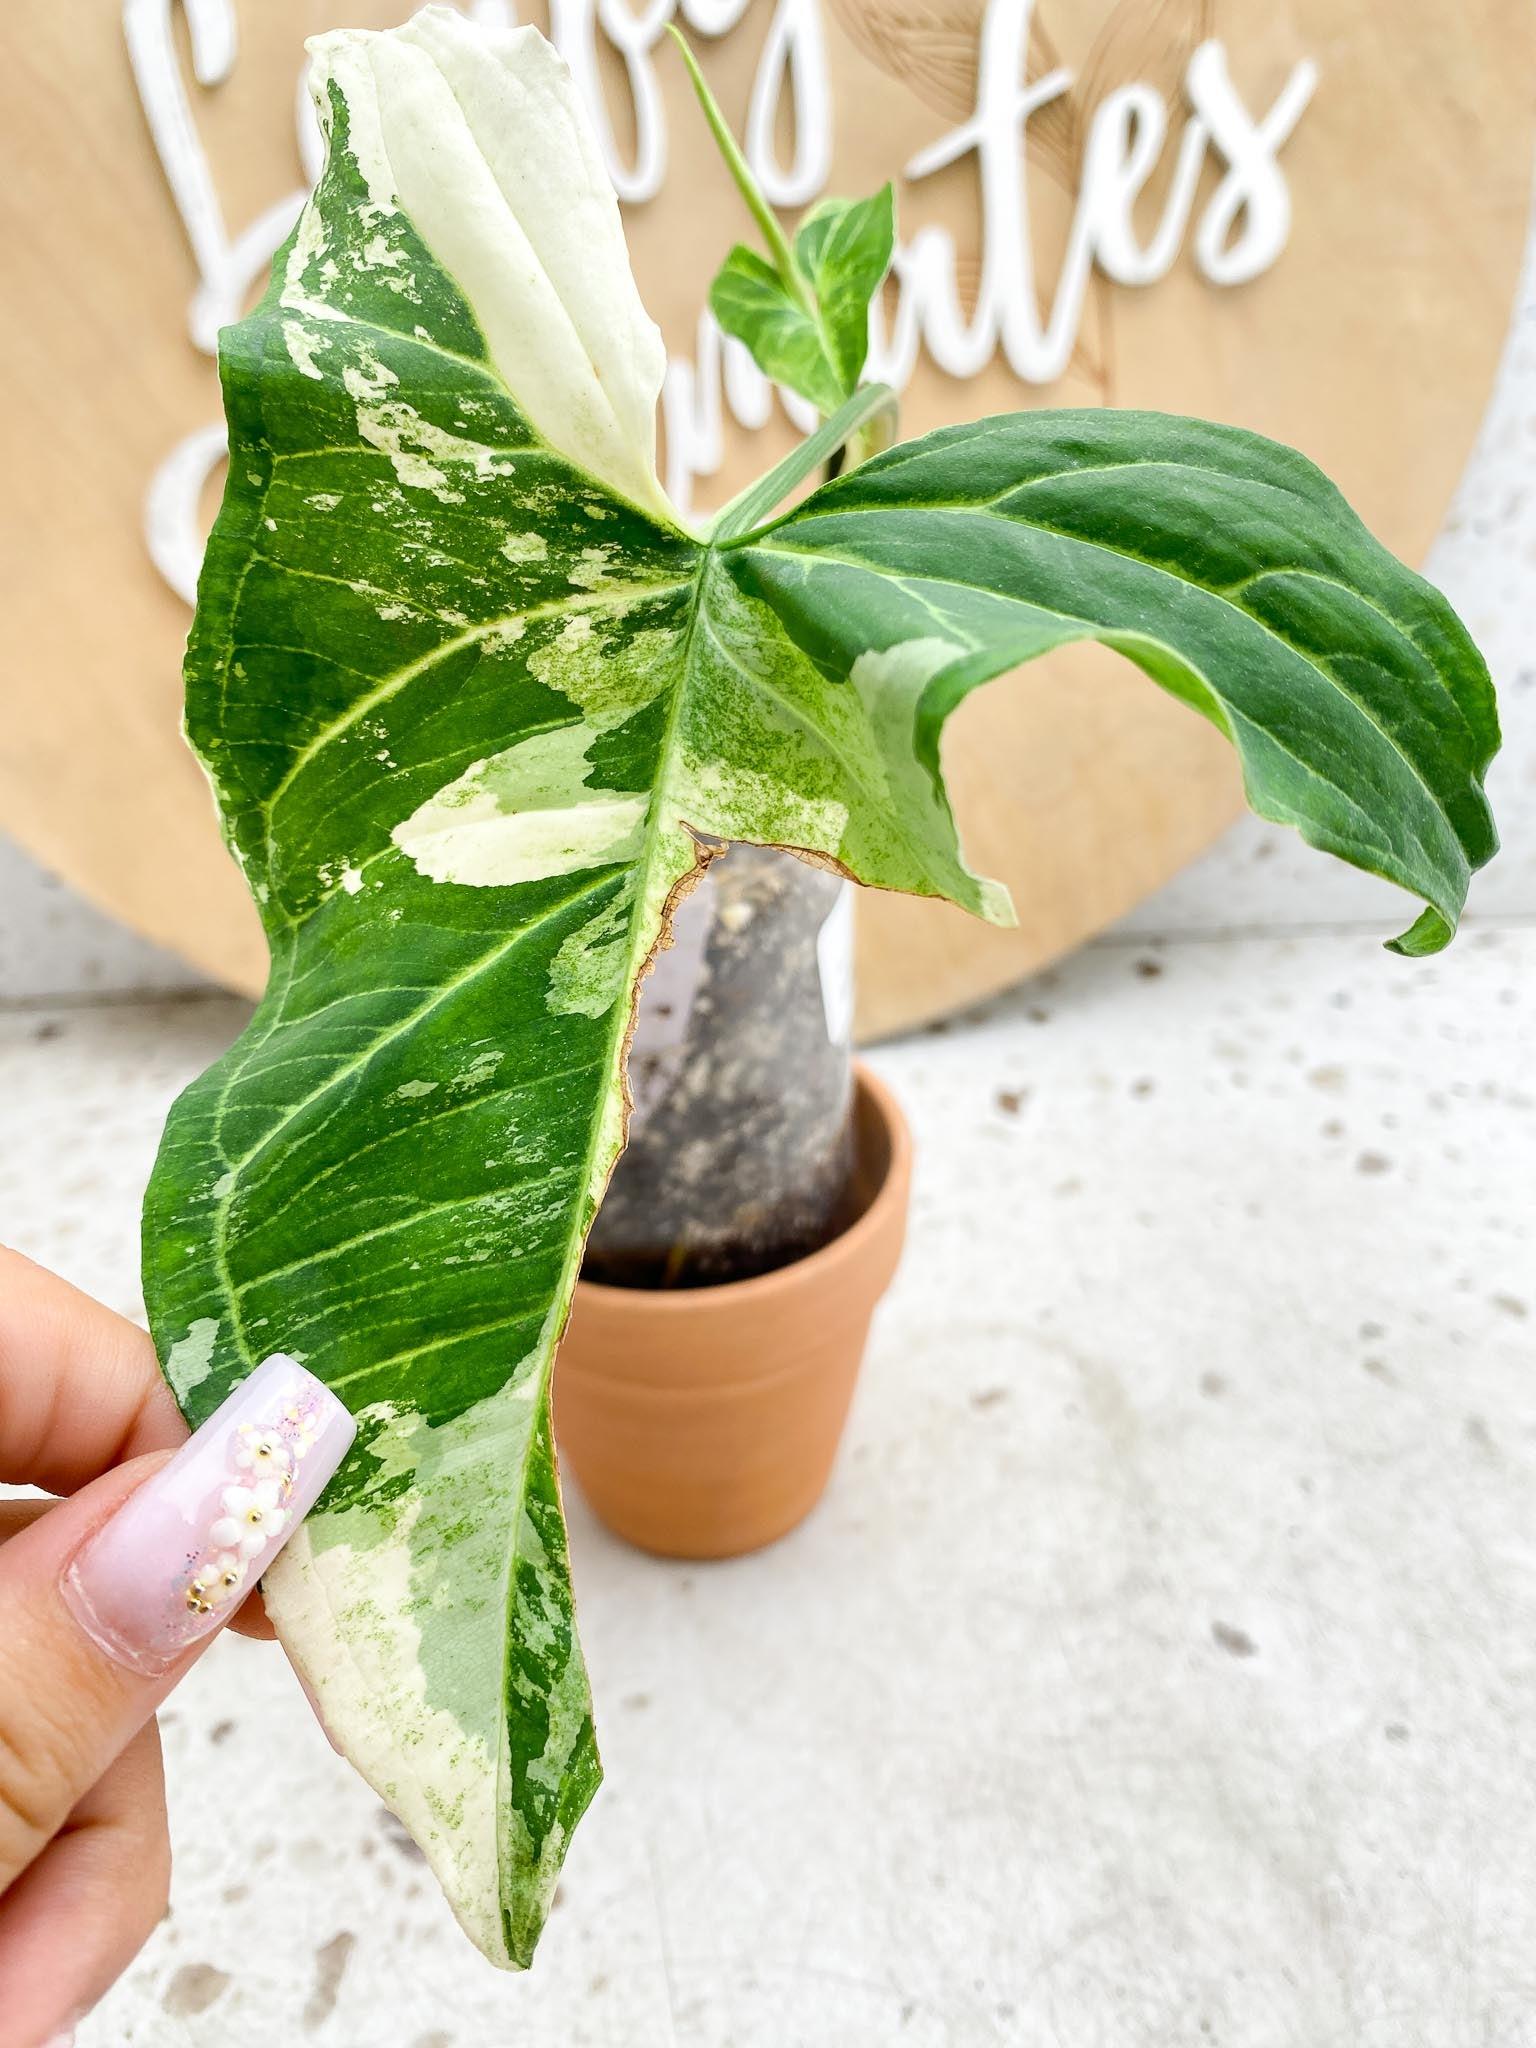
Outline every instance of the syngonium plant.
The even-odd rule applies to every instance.
[[[940,897],[997,922],[1011,915],[1005,891],[964,865],[939,764],[943,721],[968,691],[1058,646],[1101,641],[1229,736],[1253,810],[1424,900],[1400,953],[1443,947],[1495,838],[1481,783],[1498,735],[1487,670],[1448,603],[1376,545],[1331,485],[1302,456],[1233,428],[1143,413],[1037,410],[944,429],[860,463],[785,510],[790,493],[888,408],[888,393],[857,388],[852,335],[879,280],[867,246],[884,202],[828,211],[758,263],[733,256],[713,301],[723,320],[834,417],[794,455],[701,528],[667,501],[653,462],[663,347],[632,282],[614,191],[562,61],[531,27],[493,33],[435,6],[391,33],[338,32],[314,42],[313,87],[330,145],[322,177],[256,311],[222,336],[231,461],[186,660],[188,727],[267,928],[271,981],[246,1031],[173,1108],[146,1202],[145,1294],[168,1377],[193,1422],[271,1351],[298,1353],[358,1414],[358,1445],[265,1583],[269,1611],[340,1745],[420,1842],[468,1933],[496,1963],[528,1964],[570,1835],[600,1778],[589,1691],[575,1628],[550,1420],[550,1369],[593,1214],[625,1136],[625,1051],[639,984],[679,898],[722,842],[783,845],[871,885]]]

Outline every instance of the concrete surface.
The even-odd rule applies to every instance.
[[[1438,963],[1400,963],[1355,934],[1102,946],[968,1023],[878,1056],[912,1115],[920,1163],[909,1255],[879,1323],[842,1464],[824,1508],[787,1543],[729,1567],[668,1567],[624,1550],[573,1503],[576,1575],[609,1779],[579,1837],[535,1973],[502,1979],[467,1948],[400,1832],[323,1741],[275,1650],[221,1642],[166,1714],[177,1867],[172,1917],[81,2039],[83,2048],[226,2048],[281,2038],[328,2048],[970,2048],[999,2043],[1088,2048],[1513,2048],[1536,2039],[1536,1536],[1533,1021],[1536,927],[1477,929]],[[19,1011],[0,1016],[0,1217],[11,1240],[126,1310],[136,1306],[134,1210],[168,1098],[237,1028],[239,1006],[217,999]]]

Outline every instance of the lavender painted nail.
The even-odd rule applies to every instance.
[[[141,1486],[77,1555],[65,1574],[64,1596],[82,1626],[109,1656],[144,1675],[158,1675],[229,1617],[313,1504],[352,1444],[356,1427],[349,1410],[317,1379],[285,1354],[274,1354],[235,1389],[165,1467]]]

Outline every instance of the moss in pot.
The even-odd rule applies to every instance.
[[[638,988],[676,905],[718,843],[789,846],[864,883],[944,897],[982,916],[1006,917],[1006,895],[964,865],[939,768],[943,720],[968,691],[1061,644],[1098,639],[1219,726],[1238,750],[1252,808],[1418,895],[1425,907],[1396,949],[1425,954],[1446,944],[1494,835],[1481,785],[1498,733],[1487,669],[1446,601],[1382,550],[1304,458],[1233,428],[1139,413],[1034,411],[947,429],[861,460],[888,416],[888,393],[856,388],[883,201],[817,208],[789,246],[763,208],[767,257],[733,253],[713,303],[780,379],[811,392],[827,423],[703,531],[690,530],[656,481],[653,438],[663,350],[630,278],[616,201],[566,70],[535,30],[493,31],[432,7],[401,29],[318,38],[313,81],[329,145],[325,171],[259,308],[222,337],[231,462],[187,654],[187,722],[268,930],[270,986],[242,1037],[173,1107],[145,1205],[145,1296],[168,1379],[192,1422],[272,1351],[299,1352],[359,1416],[356,1448],[264,1583],[269,1610],[333,1737],[416,1837],[470,1937],[500,1965],[529,1963],[568,1841],[600,1778],[589,1692],[575,1625],[550,1421],[550,1373],[592,1220],[626,1133],[625,1061]],[[656,1302],[765,1291],[869,1238],[865,1217],[813,1254],[725,1288],[630,1290]],[[846,446],[851,466],[795,503],[792,495]]]
[[[726,1284],[776,1269],[823,1246],[845,1222],[854,1163],[853,1124],[851,903],[845,881],[775,850],[741,845],[717,861],[675,915],[672,947],[659,956],[641,994],[628,1068],[632,1102],[628,1138],[587,1241],[583,1278],[610,1286],[687,1288]]]

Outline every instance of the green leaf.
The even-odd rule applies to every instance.
[[[549,1372],[591,1219],[624,1135],[624,1053],[638,986],[675,902],[722,839],[798,847],[862,879],[1007,916],[1006,894],[964,866],[939,768],[943,719],[974,685],[1064,642],[1100,639],[1232,734],[1255,807],[1429,903],[1405,948],[1443,943],[1494,837],[1479,782],[1497,737],[1487,673],[1445,600],[1382,552],[1310,464],[1251,435],[1146,415],[1036,413],[947,431],[869,462],[767,526],[709,541],[686,533],[654,481],[653,423],[662,352],[629,279],[616,206],[562,67],[531,28],[494,35],[436,8],[388,35],[338,34],[317,46],[331,152],[318,189],[258,311],[225,334],[221,360],[232,455],[187,659],[188,725],[268,930],[272,979],[248,1030],[173,1108],[145,1206],[145,1294],[168,1377],[193,1422],[271,1351],[294,1351],[359,1414],[357,1447],[265,1581],[270,1612],[340,1744],[418,1839],[467,1930],[495,1962],[527,1964],[571,1833],[599,1778],[550,1438]]]
[[[1431,908],[1395,946],[1413,954],[1437,950],[1452,937],[1471,875],[1498,847],[1482,783],[1500,736],[1487,667],[1446,600],[1377,545],[1327,479],[1300,454],[1234,428],[1148,413],[1055,411],[998,418],[942,431],[864,463],[743,544],[731,563],[739,588],[769,605],[794,642],[824,673],[857,675],[873,649],[908,678],[929,669],[912,701],[918,750],[937,788],[941,721],[974,685],[1050,648],[1090,638],[1117,649],[1225,732],[1239,751],[1249,804],[1260,816],[1296,827],[1309,842],[1424,897]]]
[[[796,263],[814,293],[825,343],[843,391],[852,391],[862,374],[868,352],[869,308],[889,269],[895,242],[894,193],[889,183],[873,196],[862,200],[825,199],[812,208],[801,221],[793,244]]]
[[[807,214],[794,240],[792,290],[773,263],[741,244],[732,249],[710,289],[710,307],[723,331],[744,342],[765,374],[809,399],[828,416],[857,388],[868,351],[869,306],[888,269],[894,244],[894,200],[890,185],[864,201],[825,200]]]
[[[711,286],[708,304],[723,332],[744,342],[765,375],[808,399],[824,415],[835,411],[853,386],[845,384],[815,313],[789,294],[772,264],[742,244],[732,248]]]
[[[743,342],[767,377],[808,399],[827,417],[857,388],[868,353],[869,307],[889,268],[895,244],[894,194],[890,184],[866,200],[824,199],[805,215],[791,247],[746,161],[683,35],[673,24],[670,28],[724,162],[765,238],[768,259],[739,243],[730,251],[711,287],[709,305],[723,332]]]

